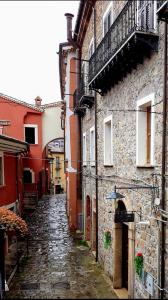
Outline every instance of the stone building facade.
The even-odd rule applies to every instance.
[[[160,265],[161,248],[160,239],[162,222],[157,220],[162,218],[160,207],[161,187],[162,141],[163,100],[164,71],[164,22],[158,21],[157,8],[157,1],[143,1],[143,3],[137,3],[134,11],[130,1],[92,1],[89,20],[84,9],[88,4],[81,4],[78,15],[75,32],[77,41],[81,43],[81,67],[84,83],[96,94],[97,104],[96,116],[97,120],[97,162],[98,172],[95,171],[95,157],[93,153],[95,146],[93,141],[95,132],[95,105],[85,108],[82,120],[82,129],[81,138],[83,142],[83,168],[82,177],[84,217],[84,235],[86,240],[90,241],[92,249],[95,250],[96,234],[98,234],[98,260],[111,279],[116,291],[124,288],[129,298],[146,298],[151,297],[156,298],[160,295],[157,287],[160,283],[161,263]],[[132,66],[128,57],[128,63],[131,67],[127,72],[123,67],[123,76],[108,84],[106,91],[103,85],[109,80],[108,76],[116,77],[110,63],[114,63],[122,70],[123,65],[119,61],[126,63],[121,57],[128,54],[124,47],[131,39],[135,32],[128,33],[127,40],[124,36],[119,46],[109,59],[102,57],[109,54],[105,52],[107,38],[111,45],[117,43],[117,34],[114,39],[109,33],[112,27],[118,29],[118,40],[123,32],[124,28],[131,27],[130,22],[135,17],[140,31],[150,33],[144,44],[139,43],[141,52],[154,37],[155,43],[151,44],[151,49]],[[115,222],[114,217],[118,210],[131,212],[135,222]],[[143,263],[142,276],[139,276],[135,270],[135,264],[134,260],[137,255],[143,255]],[[107,195],[115,189],[125,197],[118,200],[107,199]],[[105,65],[94,73],[95,63],[101,63],[101,59],[105,61]],[[107,231],[112,239],[107,246],[105,242]],[[96,233],[96,201],[98,202],[97,207],[98,229]],[[98,187],[97,200],[95,182],[96,176],[98,181]],[[144,18],[148,25],[152,24],[151,29],[144,26]],[[93,69],[90,68],[91,60],[94,62]],[[90,71],[95,74],[89,80]],[[121,18],[123,23],[121,28],[119,23]],[[84,31],[82,25],[87,20]],[[127,50],[134,45],[130,43]],[[167,262],[167,254],[165,254],[165,262]],[[82,97],[79,101],[79,107],[82,101]],[[164,272],[167,274],[167,264]],[[165,290],[167,282],[165,281]],[[102,48],[102,52],[98,52]]]
[[[111,279],[114,288],[118,291],[123,290],[129,298],[156,298],[161,295],[157,286],[161,286],[160,278],[161,274],[161,245],[162,221],[162,214],[160,202],[161,194],[162,140],[164,69],[164,41],[165,35],[164,22],[158,20],[158,5],[168,5],[166,0],[160,4],[155,1],[126,1],[91,1],[91,7],[85,1],[81,1],[76,24],[74,39],[81,45],[81,80],[92,92],[84,91],[83,98],[79,97],[78,107],[83,108],[81,139],[83,152],[82,188],[84,221],[84,238],[90,242],[92,249],[98,251],[98,260]],[[135,258],[137,254],[143,257],[143,265],[142,272],[139,276],[135,269]],[[165,247],[165,278],[164,293],[165,298],[168,288],[167,250]],[[116,189],[122,196],[118,200],[108,199],[107,195]],[[94,137],[97,129],[97,175],[95,168],[95,142]],[[122,216],[135,218],[130,221],[115,221],[115,216]],[[95,100],[90,106],[87,101],[93,96]],[[96,195],[96,177],[98,182],[98,191]],[[95,126],[95,116],[97,120],[97,128]],[[105,65],[100,66],[103,60]],[[135,46],[134,53],[131,49]],[[97,104],[95,113],[95,101]],[[98,228],[96,233],[96,221]],[[166,197],[168,193],[165,189]],[[167,215],[165,211],[165,221]],[[107,233],[109,237],[107,242]]]

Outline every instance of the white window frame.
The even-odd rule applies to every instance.
[[[142,141],[140,141],[141,127],[140,129],[139,122],[140,114],[143,114],[143,112],[138,112],[139,109],[140,111],[141,106],[150,104],[151,106],[151,151],[150,155],[151,159],[149,167],[150,166],[155,166],[155,154],[154,156],[155,150],[155,146],[154,142],[155,136],[155,121],[154,106],[153,106],[155,102],[155,94],[153,93],[150,94],[138,100],[137,101],[136,123],[136,165],[142,167],[148,166],[145,161],[146,161],[146,158],[144,158],[146,155],[146,150],[143,158],[143,154],[141,157],[142,149],[140,148],[144,146],[142,146]]]
[[[103,15],[103,20],[102,29],[103,27],[102,37],[104,37],[104,21],[107,16],[107,15],[111,9],[111,26],[114,20],[113,19],[113,1],[111,1],[108,6],[104,14]]]
[[[1,187],[5,185],[4,170],[4,153],[0,151],[0,156],[2,159],[2,184],[0,184],[0,188]]]
[[[86,166],[87,164],[87,160],[86,145],[86,133],[87,132],[83,133],[83,166]],[[85,144],[84,142],[85,140]]]
[[[36,124],[24,124],[24,141],[25,139],[25,128],[29,127],[30,128],[35,128],[35,143],[33,144],[29,144],[32,145],[37,145],[38,143],[38,125]]]
[[[95,166],[95,127],[94,126],[90,128],[90,164],[91,166]],[[94,147],[93,158],[93,160],[91,156],[92,150],[91,140],[92,132],[94,132],[94,136],[93,134],[94,138],[93,140],[94,142]]]
[[[109,116],[104,119],[104,165],[107,166],[112,166],[113,164],[113,126],[112,119],[112,115]],[[107,161],[106,156],[106,147],[105,132],[105,128],[107,123],[111,122],[109,123],[111,123],[111,161],[109,162]]]

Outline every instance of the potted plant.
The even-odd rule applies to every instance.
[[[9,235],[12,234],[17,233],[22,237],[26,236],[28,233],[28,228],[26,222],[20,217],[15,214],[15,213],[4,207],[1,207],[0,210],[0,224],[4,225],[6,229],[6,231]]]
[[[110,231],[106,231],[104,234],[104,247],[107,249],[111,244],[111,235]]]
[[[140,278],[142,277],[143,263],[143,254],[140,252],[138,252],[135,257],[134,260],[135,266],[135,270],[137,274],[138,274]]]

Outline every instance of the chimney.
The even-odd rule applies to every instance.
[[[72,19],[74,16],[74,15],[70,13],[66,13],[65,15],[67,20],[67,38],[68,42],[72,42]]]
[[[35,98],[35,106],[41,106],[42,99],[38,96]]]

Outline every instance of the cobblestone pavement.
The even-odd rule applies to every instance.
[[[55,195],[57,196],[44,197],[39,202],[37,208],[28,221],[31,237],[29,243],[29,255],[28,259],[23,259],[19,269],[12,281],[9,287],[9,292],[6,292],[6,299],[26,298],[31,299],[113,299],[117,298],[112,289],[110,279],[106,277],[99,265],[96,263],[94,258],[87,247],[79,244],[75,242],[69,232],[66,213],[65,195]]]

